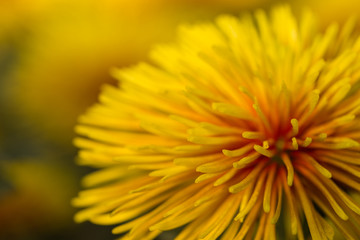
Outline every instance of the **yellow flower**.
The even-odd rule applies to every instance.
[[[182,227],[176,239],[243,239],[290,239],[281,237],[288,233],[302,239],[308,238],[309,231],[313,240],[332,239],[334,232],[331,221],[346,239],[357,239],[360,234],[360,207],[348,193],[360,191],[360,149],[359,145],[360,135],[360,38],[354,35],[352,29],[354,22],[350,21],[344,26],[330,25],[323,34],[317,31],[314,16],[305,12],[298,22],[286,5],[272,9],[268,15],[262,10],[238,18],[226,15],[218,18],[215,24],[209,23],[180,27],[178,43],[159,47],[151,54],[153,64],[142,63],[135,67],[112,72],[119,81],[119,87],[105,86],[100,97],[100,102],[80,118],[76,131],[83,136],[74,140],[79,149],[79,163],[102,169],[85,177],[83,183],[91,189],[82,191],[73,202],[75,206],[87,208],[78,213],[75,218],[77,222],[89,220],[97,224],[119,224],[113,230],[114,234],[127,233],[122,239],[152,239],[164,231]]]

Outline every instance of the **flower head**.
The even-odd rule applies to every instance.
[[[355,22],[350,21],[342,28],[331,24],[324,33],[317,32],[314,18],[308,12],[297,22],[286,5],[272,9],[268,15],[262,10],[241,17],[221,16],[213,23],[182,27],[176,44],[157,48],[152,54],[155,65],[142,63],[132,68],[112,71],[119,82],[119,87],[106,86],[100,97],[100,102],[81,118],[76,130],[82,137],[76,139],[75,144],[80,148],[79,163],[102,169],[84,178],[84,185],[93,189],[82,191],[74,201],[74,206],[87,207],[75,216],[78,222],[89,220],[97,224],[119,224],[113,229],[114,234],[126,233],[123,239],[152,239],[163,231],[182,227],[176,239],[253,239],[275,239],[283,231],[304,240],[309,228],[312,239],[332,239],[334,231],[329,221],[347,238],[356,239],[360,234],[360,207],[348,193],[360,191],[359,143],[360,137],[359,121],[360,117],[360,39],[351,32]]]

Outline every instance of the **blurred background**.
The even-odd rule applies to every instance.
[[[216,15],[224,13],[238,15],[242,12],[255,9],[260,7],[266,9],[279,2],[286,2],[293,6],[294,13],[299,14],[305,6],[311,9],[320,17],[319,25],[323,27],[330,22],[337,21],[342,22],[351,15],[360,13],[360,4],[354,0],[335,1],[307,0],[277,1],[271,0],[104,0],[0,0],[0,239],[12,240],[73,239],[115,239],[111,234],[111,227],[98,226],[88,223],[76,225],[72,220],[75,209],[71,207],[70,201],[81,188],[81,178],[92,169],[75,165],[76,151],[72,144],[73,130],[77,117],[95,102],[103,83],[117,84],[109,75],[109,68],[130,66],[140,61],[146,61],[148,52],[155,44],[167,43],[174,39],[178,23],[195,23],[213,19]],[[171,235],[163,235],[158,239],[174,239]]]

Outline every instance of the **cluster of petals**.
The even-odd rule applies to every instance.
[[[201,239],[278,239],[282,236],[295,236],[299,239],[307,239],[310,233],[313,240],[330,239],[338,232],[347,239],[357,239],[360,234],[360,206],[353,198],[360,190],[360,39],[354,31],[355,21],[351,19],[341,27],[335,23],[322,32],[317,30],[315,18],[306,11],[297,21],[288,6],[279,6],[266,13],[263,9],[237,17],[225,15],[218,17],[215,22],[180,27],[178,41],[171,45],[158,46],[151,54],[152,64],[142,63],[127,69],[113,69],[112,74],[120,81],[117,87],[105,86],[96,105],[80,118],[76,130],[79,136],[74,143],[80,148],[78,163],[100,169],[85,177],[83,183],[88,189],[79,193],[73,204],[84,209],[77,213],[75,219],[79,222],[88,220],[96,224],[117,225],[113,230],[113,234],[122,234],[120,239],[153,239],[165,231],[177,229],[176,240]]]

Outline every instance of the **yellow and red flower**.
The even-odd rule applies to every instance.
[[[175,239],[276,239],[281,231],[305,240],[308,228],[313,240],[333,239],[334,231],[329,221],[348,239],[356,239],[360,234],[360,207],[349,193],[360,191],[360,121],[360,38],[353,33],[354,21],[349,21],[341,28],[335,24],[328,27],[325,32],[318,32],[314,18],[310,13],[304,13],[300,20],[296,20],[287,6],[275,7],[268,15],[262,10],[238,18],[227,15],[217,18],[216,22],[180,27],[178,43],[159,47],[151,53],[153,64],[141,63],[135,67],[113,71],[113,75],[119,80],[119,87],[105,86],[100,97],[100,102],[80,118],[76,131],[83,137],[75,138],[75,144],[80,148],[79,163],[101,169],[84,178],[84,185],[90,189],[82,191],[72,204],[85,208],[74,217],[79,222],[88,220],[97,224],[119,224],[113,229],[114,234],[126,233],[122,239],[152,239],[164,231],[183,227]],[[289,225],[278,223],[280,218]]]

